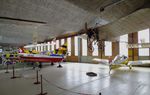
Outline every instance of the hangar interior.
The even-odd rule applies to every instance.
[[[0,57],[1,55],[0,64],[0,95],[48,95],[149,95],[150,85],[150,18],[150,0],[20,0],[0,0]],[[37,85],[33,84],[36,80]]]

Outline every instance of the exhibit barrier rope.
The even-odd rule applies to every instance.
[[[56,85],[57,84],[54,84],[48,80],[44,77],[43,76],[43,80],[44,80],[49,84],[55,87],[57,87],[57,88],[68,92],[77,94],[82,95],[102,95],[101,92],[97,94],[83,93],[72,91],[71,91],[71,89],[75,89],[76,88],[84,85],[97,80],[105,78],[111,76],[109,75],[102,77],[95,80],[90,81],[85,83],[81,85],[79,85],[70,89],[70,90],[68,89],[66,89]]]

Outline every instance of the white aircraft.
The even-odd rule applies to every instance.
[[[129,67],[129,69],[132,69],[132,66],[135,65],[145,65],[150,64],[150,60],[145,60],[131,61],[128,60],[128,57],[127,57],[123,55],[122,56],[118,55],[112,60],[110,59],[102,59],[94,58],[93,61],[99,62],[101,64],[105,64],[109,66],[110,71],[109,72],[113,69],[116,69],[122,67]]]

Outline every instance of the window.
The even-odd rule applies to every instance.
[[[93,42],[92,45],[94,50],[92,54],[94,56],[98,56],[98,48],[97,43]]]
[[[138,34],[138,43],[143,43],[141,42],[146,43],[150,43],[150,39],[149,41],[150,37],[149,34],[150,36],[149,32],[150,34],[149,29],[144,29],[146,30],[139,31]],[[149,56],[149,48],[139,48],[139,56]]]
[[[79,37],[75,36],[75,44],[74,42],[75,46],[75,56],[78,56],[78,38]]]
[[[61,45],[65,44],[64,43],[64,39],[61,39]]]
[[[50,51],[50,42],[46,43],[48,44],[48,51]]]
[[[71,56],[71,38],[67,38],[67,50],[69,54],[67,55]]]
[[[41,45],[39,43],[39,51],[41,51]]]
[[[149,48],[140,48],[139,51],[139,56],[149,56]]]
[[[82,39],[82,56],[87,56],[87,39]]]
[[[35,47],[36,52],[38,49],[37,44]]]
[[[41,51],[43,51],[43,44],[41,44]]]
[[[51,50],[54,51],[54,45],[55,45],[53,41],[51,43]]]
[[[122,55],[128,56],[128,46],[127,48],[128,42],[128,34],[120,36],[119,50],[119,54]]]
[[[56,49],[60,48],[59,47],[59,40],[56,40]]]
[[[112,42],[106,41],[105,42],[105,56],[112,56]]]

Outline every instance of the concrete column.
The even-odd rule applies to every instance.
[[[131,59],[133,61],[138,60],[138,48],[130,48],[128,49],[128,53],[129,57],[128,55],[130,61]],[[131,44],[132,44],[136,43],[134,44],[138,43],[138,32],[134,32],[136,33],[132,33],[128,34],[128,43]]]
[[[105,53],[104,49],[105,51],[104,47],[105,49],[104,45],[105,45],[104,41],[98,44],[101,44],[101,46],[103,45],[103,47],[102,47],[98,47],[98,55],[101,59],[105,56],[104,52]]]
[[[51,41],[50,43],[49,41],[50,45],[49,46],[51,52],[52,48]]]
[[[105,55],[103,54],[105,53],[103,49],[99,48],[98,49],[98,55],[101,59],[104,58]]]
[[[56,48],[56,42],[54,45],[54,51]]]
[[[67,41],[67,38],[64,38],[64,43],[68,42]]]
[[[92,44],[89,46],[88,45],[89,43],[87,39],[87,56],[92,56],[92,53],[88,47],[93,47],[92,46]]]
[[[61,45],[61,39],[59,39],[59,48]]]
[[[112,56],[114,57],[119,54],[119,42],[112,42]]]
[[[38,49],[37,51],[40,51],[40,45],[39,44],[37,45]]]

